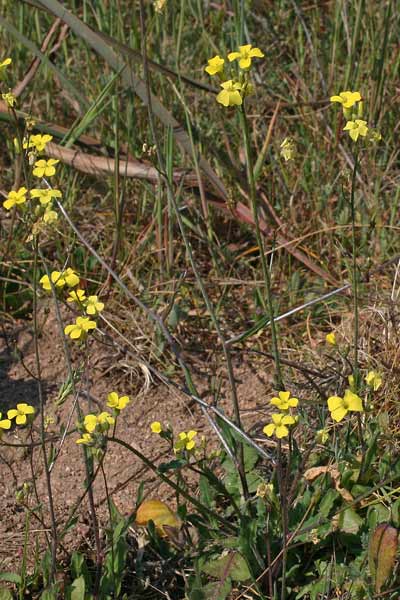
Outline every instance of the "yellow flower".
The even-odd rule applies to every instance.
[[[337,344],[336,340],[335,333],[331,332],[332,333],[328,333],[325,338],[326,342],[331,345],[334,346]]]
[[[3,74],[8,66],[11,64],[12,60],[11,58],[7,58],[1,62],[0,63],[0,78],[2,78]]]
[[[356,103],[361,101],[361,95],[359,92],[345,91],[337,95],[330,97],[330,102],[338,102],[342,104],[343,108],[348,109],[353,107]]]
[[[355,119],[355,121],[348,121],[342,131],[349,131],[349,134],[353,141],[357,141],[359,136],[366,137],[368,132],[367,122],[363,120],[359,119]]]
[[[12,92],[7,92],[9,93],[2,93],[2,97],[9,107],[13,108],[16,102],[16,98]]]
[[[351,391],[352,390],[347,389],[343,398],[337,396],[333,396],[328,399],[328,407],[331,413],[331,416],[334,421],[339,422],[345,417],[347,413],[352,411],[359,412],[363,411],[362,401],[360,397]]]
[[[129,396],[125,396],[119,397],[117,393],[116,392],[112,392],[108,394],[107,399],[107,406],[114,409],[118,411],[122,410],[130,403],[130,399]]]
[[[273,422],[267,425],[263,428],[263,432],[270,437],[275,434],[278,439],[280,439],[289,435],[289,430],[287,425],[291,425],[295,424],[296,420],[292,416],[283,414],[272,414],[271,416]]]
[[[378,372],[374,371],[369,371],[365,378],[366,383],[375,391],[376,391],[381,387],[382,383],[382,377]]]
[[[54,175],[56,171],[54,166],[60,161],[55,159],[49,159],[47,160],[41,159],[36,161],[34,167],[33,172],[32,170],[33,175],[40,178],[45,176],[50,177]]]
[[[95,431],[98,422],[97,417],[97,416],[93,414],[89,414],[84,417],[84,426],[87,432],[92,433]]]
[[[21,187],[16,191],[14,190],[9,192],[7,199],[3,203],[4,209],[10,210],[13,206],[25,203],[27,199],[26,195],[28,191],[26,187]]]
[[[61,198],[62,194],[60,190],[56,189],[38,189],[34,188],[36,189],[32,189],[30,193],[32,198],[38,198],[42,205],[46,205],[51,202],[53,198]]]
[[[237,106],[242,104],[242,97],[241,92],[242,88],[241,84],[232,80],[227,81],[222,83],[221,86],[223,89],[217,96],[217,101],[226,107],[235,105]]]
[[[71,303],[72,302],[76,302],[77,304],[81,304],[85,301],[86,297],[85,295],[85,291],[81,289],[76,289],[78,290],[71,290],[67,299],[67,302]]]
[[[30,136],[28,141],[24,142],[23,147],[25,149],[34,147],[38,152],[42,152],[45,150],[46,146],[53,138],[53,136],[46,134],[43,135],[39,134]]]
[[[51,291],[51,286],[50,280],[51,278],[52,283],[57,287],[61,288],[68,284],[69,287],[73,287],[79,284],[80,279],[73,269],[67,268],[64,272],[54,271],[50,274],[50,278],[46,275],[42,276],[39,281],[42,285],[43,289],[47,291]]]
[[[18,403],[16,409],[10,409],[7,413],[8,419],[12,419],[15,418],[17,425],[25,425],[27,422],[27,415],[31,415],[35,413],[34,407],[25,403]]]
[[[58,216],[57,212],[48,207],[47,206],[43,216],[43,218],[44,222],[48,225],[52,224],[58,220]]]
[[[114,425],[115,421],[115,418],[109,413],[105,411],[100,413],[97,417],[97,421],[100,426],[100,429],[103,431],[108,430],[110,426]]]
[[[288,410],[289,408],[293,408],[297,406],[299,402],[297,398],[290,398],[290,392],[286,391],[281,391],[278,393],[278,397],[275,397],[270,400],[270,403],[278,408],[279,410],[284,411]]]
[[[187,432],[181,432],[178,436],[178,440],[174,446],[174,451],[179,452],[185,449],[189,451],[193,450],[196,444],[194,440],[195,436],[197,436],[197,431],[191,430]]]
[[[156,421],[155,421],[151,423],[150,427],[152,432],[158,434],[160,434],[162,431],[162,426],[160,422]]]
[[[61,272],[57,271],[53,271],[52,273],[51,271],[50,277],[47,275],[43,275],[39,281],[42,285],[43,289],[47,291],[51,291],[51,285],[50,280],[54,285],[56,287],[60,287],[60,288],[64,287],[65,283],[65,279],[63,277]]]
[[[283,157],[285,161],[288,161],[294,158],[295,152],[295,146],[293,140],[290,138],[285,138],[281,144],[280,145],[281,150],[280,153],[282,157]]]
[[[66,326],[64,330],[65,335],[70,335],[71,339],[77,340],[80,339],[84,339],[89,331],[94,329],[97,327],[96,322],[90,320],[89,317],[77,317],[75,324],[71,324]]]
[[[94,296],[89,296],[86,301],[86,313],[90,315],[95,315],[101,312],[104,308],[104,303],[100,302],[97,295],[92,295]]]
[[[251,44],[239,46],[239,52],[232,52],[228,54],[228,60],[231,62],[235,60],[239,60],[239,67],[244,70],[250,69],[251,65],[251,60],[256,57],[261,58],[265,57],[259,48],[252,48]]]
[[[322,430],[318,430],[316,436],[317,442],[321,444],[325,444],[328,441],[329,437],[329,433],[327,429],[320,429]]]
[[[93,439],[90,433],[83,433],[81,438],[80,438],[75,442],[78,444],[90,445],[93,443]]]
[[[0,413],[0,430],[6,430],[10,429],[11,425],[11,423],[10,419],[2,419],[2,413]]]
[[[223,72],[225,60],[218,55],[217,55],[212,58],[208,60],[208,64],[205,68],[205,70],[209,75],[213,76],[219,73]]]
[[[79,284],[80,280],[80,279],[77,273],[71,268],[67,268],[63,273],[63,277],[68,287],[74,287]]]

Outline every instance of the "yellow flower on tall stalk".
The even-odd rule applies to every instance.
[[[366,137],[368,133],[368,129],[367,122],[363,120],[359,119],[355,119],[355,121],[348,121],[345,126],[343,131],[349,131],[350,136],[354,142],[357,142],[359,136]]]
[[[46,159],[41,159],[36,161],[32,172],[34,176],[41,178],[42,177],[50,177],[54,175],[56,171],[55,165],[60,161],[56,159],[52,159],[44,160]]]
[[[269,437],[275,434],[278,439],[289,436],[289,430],[288,426],[296,424],[296,419],[289,415],[281,413],[283,414],[271,414],[272,423],[268,424],[263,428],[263,432]]]
[[[221,104],[226,107],[233,106],[237,106],[241,105],[243,101],[241,91],[242,93],[242,85],[238,82],[231,80],[222,83],[221,86],[223,89],[217,96],[217,101]]]
[[[78,304],[83,304],[86,299],[85,292],[83,289],[76,289],[78,290],[74,290],[70,291],[67,301],[68,303],[74,302]]]
[[[120,411],[124,409],[130,402],[130,398],[126,395],[121,397],[118,396],[117,392],[112,392],[108,394],[107,399],[107,406],[119,412]]]
[[[62,194],[60,190],[56,189],[38,189],[34,188],[36,189],[32,189],[30,193],[32,198],[38,198],[41,204],[45,205],[52,201],[55,198],[61,198]]]
[[[42,134],[29,135],[28,140],[23,143],[23,148],[25,149],[34,147],[37,152],[43,152],[48,144],[53,138],[53,136],[46,134],[42,135]]]
[[[47,224],[45,225],[50,225],[54,223],[58,220],[58,213],[50,208],[51,207],[47,206],[44,213],[43,217],[43,221]]]
[[[298,403],[299,402],[297,398],[290,398],[291,395],[289,391],[281,391],[278,393],[278,397],[273,397],[270,401],[271,404],[277,407],[280,411],[286,411],[290,409],[288,408],[293,408],[297,407]]]
[[[87,334],[90,330],[94,330],[97,326],[95,321],[91,321],[88,317],[77,317],[75,324],[71,324],[66,326],[63,332],[74,340],[85,339]]]
[[[179,452],[183,450],[192,451],[195,447],[196,443],[194,439],[197,435],[197,431],[191,430],[187,432],[179,432],[178,439],[174,445],[174,452]]]
[[[335,333],[331,332],[326,335],[325,339],[327,343],[333,346],[335,346],[337,345]]]
[[[239,60],[239,67],[243,70],[247,70],[251,67],[251,63],[253,58],[262,58],[265,56],[260,49],[256,47],[253,48],[251,44],[239,46],[239,51],[228,53],[228,60],[231,62],[235,60]]]
[[[159,421],[155,421],[151,423],[150,427],[152,432],[154,433],[159,434],[163,431],[161,423]]]
[[[212,58],[208,60],[208,64],[205,68],[205,70],[209,75],[213,76],[219,73],[222,73],[224,69],[224,64],[225,62],[223,58],[222,58],[218,55],[217,55]]]
[[[71,268],[67,268],[64,272],[54,271],[51,272],[50,277],[47,275],[43,275],[39,281],[42,285],[43,289],[47,291],[51,291],[51,287],[50,278],[55,287],[63,288],[66,284],[69,287],[74,287],[80,283],[80,279],[76,272]]]
[[[3,203],[4,209],[10,210],[14,206],[22,204],[26,202],[28,190],[24,187],[22,187],[17,190],[10,191],[6,199]]]
[[[9,419],[2,419],[2,413],[0,413],[0,432],[1,434],[1,430],[9,430],[11,426],[11,420]]]
[[[361,96],[360,92],[344,91],[337,95],[331,96],[330,99],[331,102],[336,102],[341,103],[344,109],[349,109],[353,107],[356,103],[361,101]]]
[[[17,425],[26,425],[29,415],[34,415],[35,411],[34,407],[25,403],[18,403],[16,409],[11,409],[7,411],[7,416],[9,420],[15,419]]]
[[[10,108],[13,108],[15,105],[17,100],[13,93],[11,92],[7,92],[9,93],[2,93],[2,97],[3,99]]]
[[[295,155],[296,150],[295,145],[292,139],[288,137],[286,137],[280,145],[280,154],[284,159],[286,162],[293,159]]]
[[[351,391],[348,388],[345,392],[344,397],[333,396],[328,398],[328,406],[331,416],[334,421],[339,422],[346,416],[348,412],[362,412],[363,410],[362,399],[358,395]]]
[[[375,371],[371,371],[366,375],[365,380],[368,386],[369,386],[374,390],[372,391],[377,391],[381,386],[383,381],[381,375],[377,372]]]
[[[87,298],[85,304],[85,309],[87,314],[92,315],[96,315],[101,312],[104,308],[104,303],[100,302],[97,295],[92,295]]]
[[[12,63],[12,59],[8,57],[9,58],[7,58],[0,62],[0,77],[1,79],[7,67]]]
[[[80,438],[75,442],[78,444],[88,445],[88,446],[93,444],[94,441],[90,433],[83,433],[81,438]]]

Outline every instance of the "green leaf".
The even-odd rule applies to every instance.
[[[11,572],[0,572],[0,581],[6,581],[11,583],[20,584],[21,582],[21,577],[19,574]]]
[[[322,517],[328,517],[329,514],[335,502],[339,496],[339,493],[334,489],[330,487],[324,494],[320,503],[319,508],[319,512]]]
[[[349,533],[356,534],[363,522],[363,521],[353,508],[348,508],[342,512],[339,517],[339,527],[343,532]]]
[[[211,582],[207,584],[203,587],[203,597],[207,600],[225,600],[231,592],[232,586],[232,581],[229,577],[222,582]]]
[[[246,562],[240,554],[236,552],[229,552],[218,559],[210,561],[204,564],[201,570],[211,576],[220,579],[228,577],[235,581],[245,581],[251,578],[251,575]]]
[[[75,579],[71,585],[71,591],[70,600],[85,600],[85,581],[83,576],[78,577],[80,578]]]
[[[0,588],[0,600],[13,600],[13,596],[11,592],[6,588]]]
[[[393,571],[398,547],[398,530],[386,523],[381,523],[372,533],[370,539],[368,551],[368,556],[370,572],[375,584],[375,591],[379,594],[386,581],[390,576]]]

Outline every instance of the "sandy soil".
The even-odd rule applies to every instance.
[[[149,425],[154,420],[170,422],[175,432],[195,428],[211,439],[215,436],[198,408],[182,394],[171,387],[153,382],[147,387],[142,371],[135,369],[137,380],[131,381],[121,370],[108,368],[116,360],[114,350],[102,351],[101,356],[92,348],[93,361],[89,379],[83,388],[90,393],[90,400],[84,394],[78,399],[83,413],[100,408],[104,410],[107,393],[113,390],[132,396],[132,402],[124,412],[118,426],[118,437],[137,447],[140,451],[157,463],[168,460],[169,454],[164,441],[151,433]],[[47,435],[54,438],[53,447],[59,454],[51,474],[51,484],[56,517],[60,529],[65,523],[69,512],[83,493],[85,470],[81,448],[76,443],[77,433],[69,434],[60,447],[60,426],[70,420],[70,429],[74,428],[77,418],[73,406],[74,397],[70,396],[58,407],[56,401],[61,384],[65,381],[66,372],[62,342],[55,333],[57,329],[56,316],[49,314],[39,342],[43,386],[45,398],[45,416],[54,421],[48,425]],[[48,496],[41,448],[13,448],[2,446],[0,450],[0,515],[0,570],[8,570],[17,564],[22,553],[25,521],[24,509],[16,503],[16,491],[26,482],[32,483],[34,471],[38,498],[44,507],[45,524],[31,518],[30,544],[34,544],[35,536],[42,541],[44,526],[49,526],[47,508]],[[39,404],[37,383],[33,375],[36,371],[34,347],[30,323],[19,322],[5,327],[0,337],[0,409],[3,414],[19,402],[28,402],[37,408]],[[133,509],[139,484],[145,481],[145,496],[167,500],[173,504],[174,492],[165,484],[160,483],[156,476],[129,452],[117,445],[110,445],[104,463],[108,486],[114,502],[122,514],[129,514]],[[266,396],[270,390],[270,372],[242,362],[234,367],[245,428],[259,434],[266,414]],[[74,549],[87,542],[90,522],[86,499],[79,508],[79,521],[64,543],[68,550]],[[100,476],[94,485],[95,502],[100,523],[106,524],[108,515],[104,484]],[[3,435],[3,441],[15,444],[29,442],[27,431],[22,429]],[[199,376],[198,383],[205,399],[210,401],[208,380]],[[231,414],[229,396],[223,386],[220,407]],[[32,508],[37,504],[33,491],[28,502]],[[34,428],[38,429],[40,419],[36,418]],[[147,391],[136,392],[145,386]]]

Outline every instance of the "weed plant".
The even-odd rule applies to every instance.
[[[34,360],[29,371],[37,389],[37,400],[14,401],[13,393],[0,398],[0,458],[8,465],[7,452],[23,449],[31,455],[31,478],[15,488],[15,506],[22,520],[23,541],[12,570],[0,570],[0,598],[91,599],[158,597],[194,599],[261,598],[266,600],[399,598],[400,459],[398,439],[398,226],[399,194],[398,135],[399,14],[395,1],[335,0],[310,4],[290,0],[214,3],[193,0],[117,1],[2,0],[1,5],[0,110],[2,137],[0,293],[4,340],[16,323],[30,324]],[[120,435],[126,415],[135,410],[140,374],[179,391],[193,408],[198,426],[177,428],[161,406],[147,433],[152,447],[162,449],[165,460],[155,460],[136,443],[137,433]],[[138,461],[172,492],[172,499],[149,493],[143,480],[136,481],[137,496],[125,513],[114,504],[107,459],[113,448]],[[80,448],[85,477],[79,494],[66,514],[58,515],[52,477],[71,437]],[[239,366],[249,358],[270,375],[257,422],[248,422],[238,381]],[[62,344],[64,361],[56,392],[48,394],[43,371],[42,334],[47,331]],[[96,405],[91,399],[92,370],[103,347],[117,356],[109,368],[120,375]],[[77,535],[79,519],[87,509],[90,526],[79,550],[68,547],[68,536]],[[106,492],[107,520],[99,518],[95,484],[101,480]],[[120,364],[128,358],[136,364],[134,384]],[[48,413],[66,408],[68,417],[53,422]],[[38,478],[45,479],[45,493],[39,493]],[[369,315],[379,314],[380,326]]]

